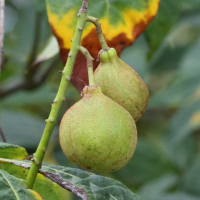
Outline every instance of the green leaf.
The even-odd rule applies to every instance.
[[[131,187],[135,186],[146,183],[146,182],[154,179],[168,172],[172,171],[172,167],[162,145],[161,141],[160,141],[156,143],[156,141],[149,141],[149,139],[145,140],[140,138],[138,141],[136,150],[132,158],[128,164],[122,169],[113,173],[117,179],[123,180],[123,182]]]
[[[182,109],[176,113],[173,117],[170,122],[170,137],[173,145],[176,145],[182,141],[188,136],[200,127],[200,100],[195,102],[194,103],[187,107]]]
[[[186,0],[182,0],[183,4],[184,10],[188,10],[193,9],[194,10],[198,9],[199,11],[200,7],[200,1],[198,0],[189,0],[191,1]]]
[[[59,53],[59,50],[58,43],[55,37],[53,36],[51,36],[47,41],[40,53],[37,55],[36,59],[33,64],[34,65],[38,64],[39,63],[49,59],[53,57]]]
[[[39,194],[32,190],[25,189],[26,185],[24,180],[20,179],[8,174],[8,173],[2,170],[0,170],[0,199],[5,200],[42,200],[42,199]]]
[[[143,80],[145,81],[145,79],[147,75],[148,71],[147,70],[148,64],[146,60],[146,55],[148,51],[148,46],[145,39],[143,35],[142,34],[134,43],[134,45],[132,45],[124,50],[123,51],[120,57],[120,59],[121,59],[136,71]]]
[[[190,75],[192,70],[192,72],[200,72],[199,66],[199,62],[198,53],[200,50],[200,36],[191,47],[187,49],[187,50],[183,56],[180,64],[181,66],[181,70],[180,68],[182,75],[183,75],[187,76],[189,72]],[[197,35],[200,35],[200,15],[198,15],[198,24],[199,34]]]
[[[182,3],[181,1],[167,0],[161,0],[159,9],[158,14],[157,16],[147,28],[145,32],[145,35],[149,43],[150,49],[149,56],[150,58],[160,45],[169,31],[175,23],[177,20],[180,14]]]
[[[165,145],[164,143],[165,149],[165,151],[168,157],[171,161],[173,165],[176,170],[183,171],[195,158],[198,151],[198,143],[197,143],[195,138],[191,137],[188,137],[179,143],[174,144],[172,139],[173,135],[172,134],[170,138],[169,135],[170,134],[166,135],[165,136],[165,141],[164,139]],[[175,134],[177,133],[172,133]]]
[[[167,194],[161,197],[154,199],[151,200],[199,200],[199,197],[196,197],[186,193],[181,192],[177,193],[179,192],[175,193]]]
[[[190,194],[195,194],[200,195],[200,157],[197,157],[193,164],[192,165],[186,172],[183,179],[183,184],[185,191],[192,193]]]
[[[1,113],[0,122],[6,138],[8,143],[14,143],[18,145],[30,148],[35,148],[40,140],[44,129],[45,125],[44,119],[39,118],[25,113],[19,112],[10,111],[6,110],[2,110]],[[54,130],[54,134],[56,134],[58,130],[56,127]]]
[[[98,175],[91,173],[78,169],[52,165],[45,163],[43,163],[42,169],[38,172],[56,182],[63,187],[71,191],[83,199],[87,200],[100,200],[104,199],[109,200],[124,200],[122,199],[131,200],[143,200],[133,193],[124,185],[118,181],[113,179]],[[4,159],[0,158],[0,162],[5,162],[14,164],[25,168],[29,168],[30,161],[23,161]]]
[[[61,200],[60,187],[60,186],[56,184],[42,175],[40,174],[38,174],[34,185],[33,190],[40,194],[43,199],[46,200],[46,199],[51,200]],[[18,178],[25,180],[27,176],[28,172],[28,170],[23,168],[9,163],[1,162],[0,165],[0,169],[1,169]]]
[[[19,146],[6,143],[0,142],[0,157],[2,158],[17,159],[21,159],[19,160],[25,159],[28,155],[28,154],[25,149]]]
[[[198,71],[191,71],[187,73],[187,77],[186,75],[179,75],[174,82],[170,83],[168,87],[163,89],[155,94],[155,95],[151,97],[149,103],[148,108],[152,109],[153,108],[166,108],[164,109],[171,108],[176,108],[182,106],[187,106],[191,103],[199,99],[200,95],[200,86],[199,88],[200,82],[199,76]]]
[[[175,174],[170,174],[168,173],[158,178],[148,182],[141,187],[139,193],[139,195],[145,199],[155,199],[159,197],[162,197],[167,191],[168,190],[174,186],[178,183],[178,176]]]

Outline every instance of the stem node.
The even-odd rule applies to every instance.
[[[71,77],[67,76],[66,75],[66,80],[69,81],[71,80]]]

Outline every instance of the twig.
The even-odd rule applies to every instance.
[[[62,187],[73,193],[77,196],[81,198],[83,200],[88,200],[88,195],[84,189],[77,187],[68,181],[64,179],[58,174],[55,174],[57,175],[47,172],[45,172],[41,170],[39,170],[39,173],[43,175],[56,183]]]
[[[82,6],[80,10],[79,11],[78,16],[82,13],[87,13],[88,4],[88,0],[83,0]]]
[[[79,49],[86,58],[87,60],[88,76],[89,80],[89,84],[90,86],[92,85],[96,85],[94,84],[93,69],[93,62],[94,58],[92,57],[87,49],[82,46],[80,46]]]
[[[35,18],[35,22],[34,33],[33,40],[32,44],[33,42],[32,46],[29,59],[28,60],[26,67],[27,69],[31,68],[32,64],[35,59],[37,52],[38,45],[39,43],[40,35],[41,19],[40,13],[37,12]]]
[[[38,44],[38,42],[40,35],[41,20],[40,15],[39,13],[36,14],[35,23],[35,30],[33,39],[33,43],[29,58],[26,65],[26,74],[24,75],[24,79],[23,79],[19,81],[18,82],[14,81],[5,88],[0,88],[0,97],[1,99],[4,98],[9,95],[20,90],[29,90],[37,88],[39,85],[39,84],[43,83],[45,78],[46,78],[53,66],[51,65],[39,80],[37,78],[37,82],[34,81],[36,72],[39,68],[38,66],[39,64],[34,67],[31,68],[31,63],[32,65],[33,60],[35,60]],[[1,3],[3,1],[1,0],[0,0]],[[1,56],[0,58],[1,60]]]
[[[6,139],[4,134],[1,128],[1,125],[0,127],[0,134],[2,138],[2,141],[5,142],[6,142]]]
[[[39,69],[38,64],[33,67],[31,67],[33,62],[35,59],[37,53],[38,43],[39,45],[40,34],[41,20],[40,13],[36,13],[35,22],[34,32],[32,48],[31,49],[30,56],[27,62],[25,69],[26,73],[25,72],[24,76],[28,90],[29,88],[31,89],[35,87],[34,84],[34,76],[38,69]]]
[[[55,174],[43,171],[40,169],[38,172],[48,178],[62,187],[73,193],[77,196],[84,200],[88,200],[88,195],[84,189],[77,187],[68,181],[64,179],[57,173]],[[30,169],[30,165],[22,163],[14,162],[10,162],[10,163],[20,167],[22,167],[29,170]]]
[[[83,4],[82,7],[79,12],[78,17],[77,25],[76,27],[72,44],[68,57],[67,62],[62,73],[62,77],[60,85],[55,99],[53,104],[48,118],[46,121],[46,126],[39,144],[35,154],[32,155],[35,157],[33,157],[31,166],[26,179],[28,189],[32,189],[33,186],[38,172],[41,167],[44,156],[53,130],[57,122],[58,115],[63,101],[65,97],[65,93],[72,75],[73,68],[79,49],[79,47],[81,40],[82,33],[87,19],[87,0],[83,0]]]
[[[4,0],[0,0],[0,73],[1,71],[2,62],[3,58],[2,60],[3,54],[3,47],[4,31],[4,12],[5,2]]]
[[[17,82],[15,81],[11,82],[11,84],[5,88],[0,88],[0,99],[2,99],[6,97],[7,95],[11,95],[10,94],[18,91],[24,89],[25,85],[25,82],[22,80]]]
[[[99,38],[99,40],[103,50],[106,51],[110,48],[108,47],[105,39],[103,35],[103,33],[101,28],[101,24],[98,20],[100,19],[91,16],[87,16],[87,21],[93,23],[96,27],[96,32]]]
[[[38,74],[37,77],[35,73],[35,77],[34,75],[32,82],[29,82],[27,83],[26,79],[24,79],[20,81],[16,82],[16,81],[11,82],[11,84],[5,88],[0,88],[0,99],[2,99],[11,94],[18,91],[23,90],[32,90],[37,88],[42,84],[43,84],[47,77],[48,76],[55,65],[57,61],[56,59],[43,74],[39,76]]]

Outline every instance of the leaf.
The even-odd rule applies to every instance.
[[[192,161],[193,163],[193,159],[196,157],[198,150],[198,143],[197,143],[195,138],[191,137],[188,137],[184,139],[184,140],[177,144],[175,143],[174,145],[172,137],[172,135],[171,136],[171,138],[169,134],[165,136],[165,141],[164,139],[165,145],[164,143],[165,149],[165,151],[170,161],[173,165],[173,167],[180,171],[186,170],[185,169]],[[172,134],[176,134],[177,133],[172,133]]]
[[[6,143],[0,142],[0,157],[2,158],[17,159],[21,159],[21,160],[26,158],[28,155],[28,154],[25,149],[19,146]]]
[[[44,129],[45,125],[44,119],[32,116],[32,115],[24,113],[14,111],[2,110],[1,113],[0,119],[0,123],[4,132],[7,142],[11,143],[15,143],[15,144],[30,148],[35,148],[40,140]],[[56,128],[53,133],[57,133],[58,129]]]
[[[164,109],[171,108],[176,108],[182,106],[187,106],[197,100],[200,99],[200,89],[199,84],[200,86],[200,81],[199,77],[198,70],[194,71],[191,71],[187,73],[187,75],[180,74],[173,82],[169,84],[167,88],[165,88],[158,92],[153,96],[151,98],[148,105],[148,108],[166,108]]]
[[[195,43],[189,48],[188,49],[183,56],[180,64],[181,66],[181,71],[183,75],[186,75],[192,71],[195,72],[200,72],[199,68],[199,64],[198,53],[200,50],[200,36]],[[200,14],[198,17],[198,22],[197,26],[199,30],[200,24]],[[194,22],[194,18],[192,18],[193,20],[193,24]],[[200,30],[199,33],[198,35],[200,35]],[[190,20],[188,23],[190,22],[191,24]],[[194,30],[193,31],[194,33]]]
[[[43,199],[46,200],[46,199],[51,200],[61,200],[60,187],[60,186],[56,184],[42,175],[40,174],[38,174],[34,185],[33,188],[33,190],[40,194]],[[1,169],[18,178],[25,180],[27,176],[28,170],[18,166],[8,163],[1,162],[0,165],[0,169]]]
[[[145,199],[156,199],[156,198],[164,196],[164,195],[167,191],[168,190],[176,185],[177,185],[178,181],[178,176],[174,174],[170,174],[168,173],[158,178],[148,182],[141,187],[139,192],[140,196],[141,196]]]
[[[20,179],[8,174],[8,173],[2,170],[0,170],[0,199],[13,200],[26,200],[24,199],[31,200],[42,200],[42,199],[39,194],[32,190],[25,189],[26,185],[24,180]]]
[[[75,194],[83,199],[87,200],[103,200],[101,199],[110,200],[124,200],[122,199],[131,200],[143,200],[133,193],[124,185],[118,181],[113,179],[87,172],[83,170],[78,169],[52,165],[45,163],[43,163],[41,170],[38,172],[56,182],[63,187],[71,191]],[[30,161],[23,161],[6,159],[0,158],[0,162],[5,162],[14,164],[25,168],[29,168]]]
[[[189,0],[191,1],[186,0],[182,0],[183,4],[185,10],[190,10],[191,9],[196,10],[194,9],[200,8],[200,1],[196,0]]]
[[[49,59],[53,57],[59,53],[59,50],[58,43],[55,37],[53,36],[51,36],[48,40],[45,45],[41,51],[37,56],[35,61],[34,61],[32,65],[35,65],[41,62]]]
[[[200,195],[200,157],[197,157],[193,164],[192,165],[186,172],[183,179],[183,184],[185,191],[192,193],[190,194],[195,194]]]
[[[145,58],[148,51],[148,46],[145,39],[143,35],[141,35],[134,43],[134,45],[132,45],[124,50],[123,51],[120,57],[121,61],[122,60],[135,70],[144,81],[145,81],[145,79],[148,74],[148,64]]]
[[[118,0],[112,1],[102,1],[90,0],[88,8],[88,14],[98,18],[102,25],[102,29],[108,44],[108,46],[113,47],[117,50],[118,54],[120,54],[122,50],[133,43],[133,42],[145,29],[150,22],[155,16],[157,12],[158,8],[159,0],[139,0],[131,1],[133,0],[119,1]],[[55,1],[51,0],[46,0],[47,8],[47,12],[49,20],[53,33],[57,37],[59,44],[60,50],[60,54],[64,64],[67,59],[67,55],[71,46],[71,39],[73,38],[74,30],[76,25],[77,17],[78,10],[81,8],[82,0],[71,0],[67,1],[59,0]],[[94,58],[97,58],[99,50],[101,49],[100,44],[96,35],[95,29],[92,24],[87,23],[84,30],[81,44],[88,49],[91,54]],[[81,93],[84,83],[78,79],[80,79],[87,83],[88,83],[87,77],[86,62],[84,56],[79,52],[75,65],[72,77],[72,82]],[[94,62],[94,68],[97,68],[98,62]]]
[[[172,167],[162,145],[163,145],[160,140],[157,144],[155,141],[153,141],[145,140],[140,138],[138,141],[136,150],[133,157],[127,165],[122,169],[118,171],[114,172],[115,177],[120,180],[123,180],[123,182],[131,187],[135,186],[136,187],[139,185],[144,184],[149,181],[161,176],[162,175],[166,173],[168,173],[172,171]]]
[[[163,196],[158,198],[152,199],[150,200],[199,200],[199,197],[196,197],[186,193],[182,192],[178,192],[176,193],[172,193],[164,195]]]
[[[177,20],[180,14],[182,3],[181,1],[167,0],[161,0],[157,17],[156,18],[147,28],[145,32],[145,35],[148,41],[150,47],[149,56],[150,58],[160,45],[164,39],[166,35],[175,23]]]
[[[176,145],[185,139],[188,135],[192,133],[199,128],[200,128],[200,100],[193,103],[193,104],[187,107],[182,109],[173,116],[170,123],[170,137],[173,145]]]

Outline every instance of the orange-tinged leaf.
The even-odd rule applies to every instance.
[[[112,1],[108,0],[102,1],[89,0],[88,14],[98,18],[102,26],[103,33],[107,42],[109,47],[114,47],[117,51],[119,56],[123,49],[132,44],[135,39],[142,33],[150,22],[155,16],[158,10],[159,0],[126,0],[122,1],[116,0]],[[47,11],[50,25],[54,34],[57,38],[59,43],[60,50],[60,54],[64,64],[67,59],[67,55],[70,49],[76,23],[77,19],[77,13],[81,6],[82,0],[68,0],[70,1],[59,0],[55,1],[51,0],[46,0],[47,6]],[[96,34],[94,24],[86,23],[82,38],[81,45],[87,48],[93,57],[97,59],[98,53],[101,48],[98,38]],[[72,82],[79,91],[80,93],[85,84],[81,80],[88,83],[86,63],[84,56],[79,53],[75,65],[73,72],[72,78]],[[99,62],[94,62],[94,68],[96,68]]]

